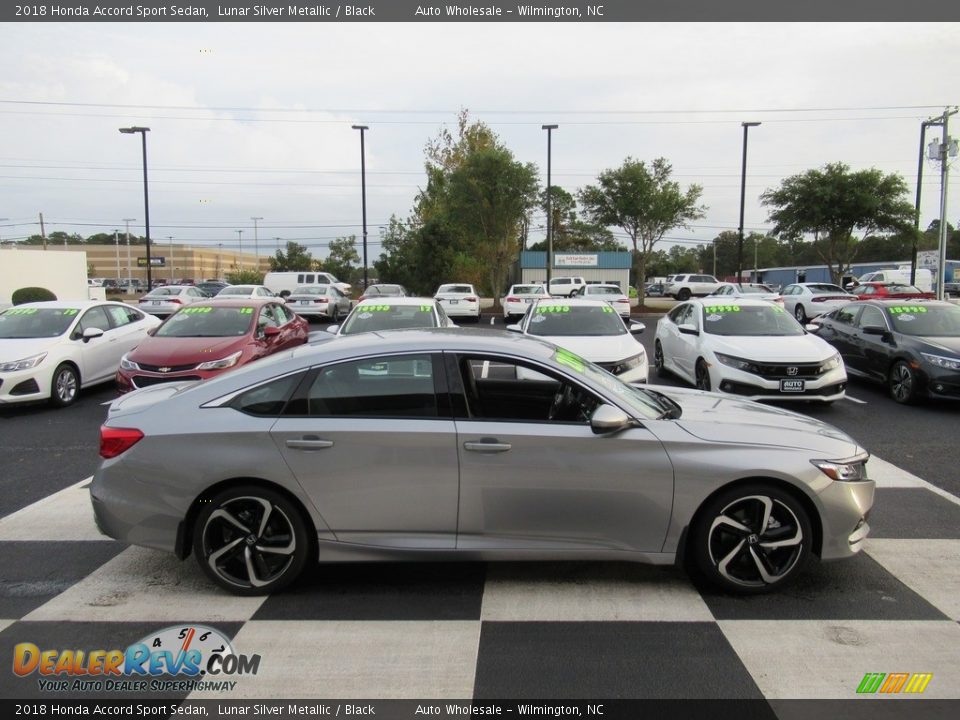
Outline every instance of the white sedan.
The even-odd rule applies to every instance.
[[[785,310],[766,301],[743,298],[727,301],[707,297],[680,304],[658,322],[655,340],[655,367],[659,376],[668,371],[699,388],[733,394],[756,400],[795,400],[831,402],[844,397],[847,377],[843,361],[835,349],[819,337],[809,333]]]
[[[627,326],[615,310],[606,301],[595,299],[558,299],[537,300],[518,325],[508,325],[507,329],[551,342],[609,371],[627,383],[646,383],[648,376],[648,361],[643,346],[634,336],[646,329],[642,323],[632,322]]]
[[[600,299],[610,303],[622,318],[629,318],[631,313],[629,297],[616,285],[612,284],[591,284],[585,286],[580,294],[586,298],[591,298]]]
[[[722,283],[719,288],[707,298],[719,298],[724,301],[746,297],[756,299],[766,300],[777,304],[781,307],[785,306],[782,295],[766,285],[745,283],[741,284],[731,283]]]
[[[281,302],[285,301],[264,285],[228,285],[217,292],[215,298],[275,298]]]
[[[508,322],[511,317],[524,315],[532,302],[536,300],[549,297],[543,284],[513,284],[501,300],[504,320]]]
[[[205,300],[209,298],[204,292],[192,285],[179,286],[175,285],[155,288],[149,293],[140,298],[138,306],[141,310],[152,315],[167,316],[176,312],[186,305]]]
[[[811,319],[831,312],[849,303],[859,299],[856,295],[849,293],[839,286],[831,283],[823,282],[819,283],[796,283],[786,286],[782,291],[785,309],[793,315],[800,323],[804,323]]]
[[[442,284],[435,293],[434,298],[438,300],[450,318],[472,318],[475,323],[480,321],[480,305],[479,296],[473,285],[462,283]]]
[[[52,301],[25,304],[0,312],[0,404],[23,402],[49,399],[54,406],[62,407],[74,403],[80,388],[114,380],[122,356],[138,345],[151,329],[162,324],[159,319],[124,303],[85,301],[71,302]]]

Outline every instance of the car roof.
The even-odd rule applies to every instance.
[[[746,296],[737,297],[737,305],[746,306],[776,307],[769,302],[769,301],[754,297]],[[702,298],[691,298],[688,302],[702,306],[712,306],[721,305],[725,302],[722,297],[706,297]]]
[[[41,301],[29,303],[25,303],[4,309],[26,308],[51,309],[85,309],[95,306],[111,305],[134,309],[134,306],[118,301],[86,300],[69,301],[65,300],[58,300],[54,301]]]
[[[880,307],[898,307],[907,304],[921,304],[924,306],[939,306],[943,307],[955,305],[949,302],[923,298],[871,298],[856,301],[858,303],[850,303],[851,306],[858,304],[867,305],[865,304],[874,305]]]
[[[535,305],[540,306],[568,305],[585,306],[592,306],[609,307],[609,303],[606,300],[587,298],[580,296],[574,298],[545,298],[536,300]]]
[[[586,289],[595,288],[613,288],[618,290],[622,292],[622,289],[618,286],[612,283],[594,283],[586,285]]]
[[[277,298],[261,297],[247,298],[235,297],[222,297],[211,298],[193,303],[187,307],[201,307],[205,306],[222,307],[248,307],[252,305],[262,305],[279,302]]]

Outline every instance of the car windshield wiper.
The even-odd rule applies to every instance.
[[[652,397],[652,398],[663,411],[656,419],[677,419],[681,417],[682,413],[682,409],[680,405],[670,398],[659,392],[646,387],[642,390]]]

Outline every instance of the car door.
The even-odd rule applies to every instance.
[[[115,374],[119,366],[120,357],[123,353],[122,348],[118,341],[119,337],[113,330],[103,306],[93,306],[84,311],[71,338],[77,349],[80,359],[82,384],[86,385],[103,381]],[[91,328],[103,330],[103,335],[85,340],[82,333]]]
[[[494,355],[446,354],[456,422],[460,472],[457,550],[525,550],[598,549],[660,552],[666,535],[673,499],[673,473],[670,461],[660,442],[645,428],[631,429],[607,438],[592,433],[588,416],[602,402],[601,397],[572,378],[529,361]]]
[[[440,413],[435,383],[437,359],[428,354],[408,354],[351,360],[320,367],[304,382],[288,411],[270,431],[279,451],[336,536],[342,542],[381,547],[453,549],[455,545],[459,488],[455,423],[446,411]]]
[[[111,332],[117,336],[116,348],[116,370],[119,366],[121,356],[136,347],[147,335],[147,325],[144,314],[136,309],[118,304],[103,306],[111,322],[112,328]]]
[[[870,305],[865,305],[856,321],[856,331],[853,335],[853,346],[852,357],[856,358],[856,369],[866,375],[875,379],[882,380],[886,378],[888,368],[895,349],[894,345],[890,343],[891,336],[887,334],[890,328],[884,313],[880,308]],[[881,329],[884,334],[869,334],[864,330],[869,327]]]
[[[859,304],[852,304],[845,307],[838,309],[832,317],[830,327],[832,334],[828,339],[841,355],[848,370],[855,372],[860,372],[861,363],[859,362],[855,336],[858,332],[855,323],[861,307]]]

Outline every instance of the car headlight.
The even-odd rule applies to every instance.
[[[121,359],[120,364],[120,369],[127,370],[138,371],[141,369],[138,364],[128,359],[128,355],[124,355]]]
[[[853,482],[867,480],[865,460],[859,459],[848,461],[810,460],[810,462],[823,472],[827,476],[836,481]]]
[[[645,351],[641,351],[638,355],[632,356],[620,361],[612,367],[612,373],[615,375],[619,375],[635,368],[646,362]]]
[[[842,359],[838,352],[833,355],[833,356],[820,365],[820,372],[822,373],[836,369],[842,365]]]
[[[31,369],[39,365],[48,354],[44,352],[39,354],[18,360],[4,363],[0,363],[0,372],[13,372]]]
[[[228,356],[219,360],[205,362],[197,365],[197,370],[212,370],[225,369],[236,365],[242,355],[242,351],[238,351]]]
[[[960,359],[945,356],[941,356],[925,353],[921,353],[922,357],[929,363],[937,367],[952,370],[960,370]]]
[[[759,367],[754,363],[748,360],[719,353],[714,353],[719,362],[735,369],[754,374],[759,374]]]

